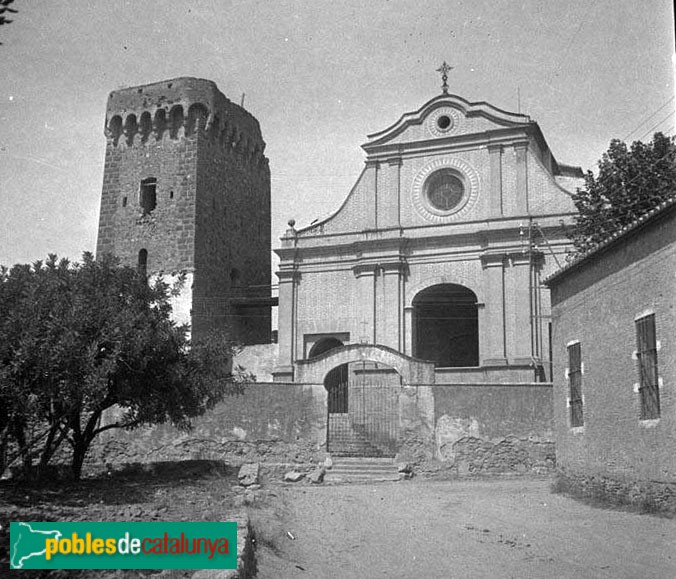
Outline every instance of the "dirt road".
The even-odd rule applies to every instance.
[[[258,579],[299,578],[376,578],[423,577],[427,579],[484,578],[552,578],[673,579],[676,575],[676,520],[590,507],[563,496],[550,494],[548,480],[431,481],[415,480],[395,483],[350,484],[318,487],[302,486],[277,488],[269,506],[252,512],[258,535]]]

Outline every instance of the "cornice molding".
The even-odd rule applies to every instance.
[[[517,251],[515,250],[493,251],[488,250],[481,253],[479,257],[483,268],[496,267],[507,264],[516,265],[521,265],[529,263],[540,263],[544,258],[544,253],[536,250],[527,250]]]
[[[366,276],[376,276],[378,268],[378,263],[359,263],[352,267],[353,272],[355,277],[358,278]]]
[[[291,282],[299,280],[301,276],[301,272],[296,269],[292,269],[294,270],[288,269],[290,270],[279,270],[275,273],[279,279],[280,283],[285,282]]]
[[[438,108],[444,108],[450,110],[456,109],[464,117],[481,116],[505,127],[524,126],[535,124],[528,116],[516,113],[511,113],[493,106],[486,102],[470,102],[459,96],[445,94],[433,98],[416,111],[403,114],[398,121],[382,131],[370,134],[366,137],[370,140],[362,146],[366,150],[390,140],[401,133],[409,126],[420,125]]]

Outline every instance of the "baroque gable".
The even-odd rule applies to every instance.
[[[366,154],[365,168],[342,206],[330,217],[296,232],[299,237],[377,230],[417,228],[423,226],[468,223],[499,218],[525,219],[532,215],[568,217],[575,213],[571,195],[583,182],[581,169],[559,164],[554,157],[537,123],[526,115],[504,111],[484,102],[472,103],[458,96],[443,94],[429,101],[416,111],[404,114],[390,127],[368,136],[368,141],[362,147]]]
[[[472,103],[456,95],[441,95],[426,103],[417,111],[405,114],[396,122],[384,130],[368,135],[368,141],[362,147],[369,153],[381,152],[385,145],[395,145],[424,146],[427,141],[433,141],[436,146],[439,139],[453,138],[469,135],[479,135],[488,131],[496,131],[518,127],[528,127],[532,122],[528,116],[504,111],[484,102]]]

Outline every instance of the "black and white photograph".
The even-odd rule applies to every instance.
[[[676,67],[674,4],[665,0],[568,0],[427,0],[0,0],[0,577],[59,579],[358,579],[416,577],[435,579],[671,579],[676,576]]]

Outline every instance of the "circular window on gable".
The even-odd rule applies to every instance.
[[[457,109],[449,106],[440,106],[431,112],[425,120],[425,127],[430,134],[435,137],[448,137],[459,133],[461,121],[461,115]]]
[[[460,206],[464,198],[466,189],[464,181],[458,173],[451,169],[443,168],[431,174],[424,183],[424,194],[425,198],[432,207],[439,212],[451,212]]]
[[[440,130],[445,131],[451,128],[452,124],[452,122],[451,118],[447,115],[442,115],[437,118],[437,126]]]

